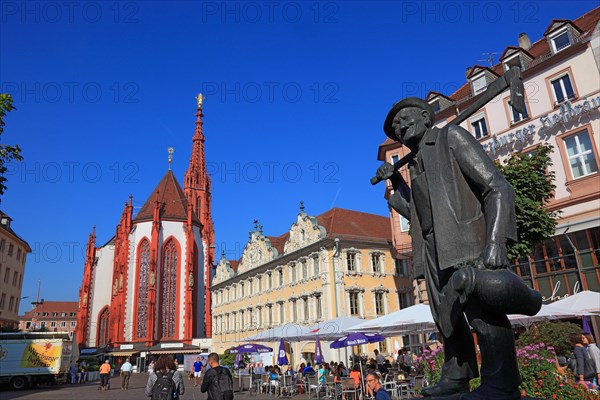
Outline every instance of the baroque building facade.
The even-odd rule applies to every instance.
[[[441,127],[450,122],[479,97],[487,85],[514,65],[521,68],[525,91],[526,113],[521,114],[512,109],[509,103],[510,94],[507,90],[459,125],[473,134],[493,160],[504,161],[512,152],[531,153],[542,144],[552,146],[554,151],[551,155],[556,187],[553,200],[549,204],[550,211],[560,211],[555,236],[536,247],[530,256],[515,262],[512,269],[543,295],[544,302],[548,303],[583,290],[600,291],[600,176],[598,172],[600,136],[600,8],[595,8],[574,21],[557,19],[550,23],[542,38],[532,44],[525,32],[518,37],[518,46],[507,46],[497,64],[491,67],[475,65],[466,70],[467,82],[453,94],[429,93],[425,99],[436,109],[435,125]],[[410,257],[411,249],[408,221],[392,210],[390,214],[394,240],[394,250],[397,257]],[[408,149],[388,139],[379,148],[378,159],[394,163],[407,154]],[[387,183],[386,198],[390,196],[391,186]],[[400,171],[408,182],[407,172],[405,168]]]
[[[191,344],[193,338],[206,338],[211,336],[210,300],[209,291],[210,277],[214,254],[214,231],[211,213],[211,183],[206,171],[201,95],[199,96],[195,130],[192,140],[192,153],[182,188],[170,168],[148,198],[138,213],[134,216],[131,196],[126,203],[114,236],[104,245],[96,246],[95,229],[89,236],[86,251],[83,279],[79,294],[79,307],[77,315],[77,343],[83,347],[101,347],[138,349],[164,342],[177,342],[181,344]]]
[[[391,233],[389,219],[381,216],[343,209],[335,208],[315,217],[307,214],[302,206],[288,232],[276,237],[266,236],[257,221],[239,260],[228,260],[223,256],[217,266],[211,288],[213,311],[213,349],[220,353],[227,349],[242,343],[249,337],[277,327],[309,326],[343,317],[374,318],[399,310],[405,298],[410,300],[412,289],[407,273],[400,264],[396,264],[391,254]],[[295,364],[300,359],[310,360],[315,349],[314,339],[290,342]],[[384,342],[360,349],[363,353],[378,347],[384,355],[391,354],[403,340],[399,338],[389,338]],[[323,342],[322,349],[326,359],[345,360],[340,352],[329,349],[328,342]],[[280,338],[272,338],[271,346],[276,350]],[[329,330],[339,328],[330,326]]]

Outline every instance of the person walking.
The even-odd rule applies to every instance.
[[[109,376],[111,369],[110,363],[108,359],[100,366],[99,370],[101,383],[100,384],[100,389],[104,390],[108,390],[109,388]]]
[[[197,356],[196,360],[193,365],[194,371],[193,370],[194,376],[194,386],[197,387],[201,379],[201,375],[203,366],[203,364],[199,356],[198,358]]]
[[[173,357],[168,355],[161,355],[154,365],[153,372],[150,373],[145,390],[145,395],[154,399],[157,395],[154,393],[160,393],[166,390],[172,391],[172,399],[179,399],[179,397],[185,393],[184,381],[180,371],[177,370]]]
[[[585,337],[584,344],[585,348],[593,362],[594,369],[596,373],[596,375],[593,381],[593,385],[596,389],[600,387],[600,350],[597,346],[595,342],[594,337],[589,333],[583,333],[582,341]]]
[[[374,395],[375,400],[391,400],[391,396],[383,387],[381,383],[381,375],[377,373],[369,373],[366,377],[366,382],[367,386]]]
[[[219,365],[219,354],[212,352],[208,357],[208,365],[210,367],[205,374],[201,386],[201,392],[204,393],[208,392],[208,400],[233,400],[233,382],[230,370]]]
[[[593,365],[593,361],[590,355],[586,350],[583,342],[585,337],[579,333],[571,333],[569,336],[570,342],[574,345],[573,354],[575,362],[575,367],[573,372],[578,383],[591,389],[596,374]],[[585,340],[587,344],[587,339],[585,339]]]
[[[70,366],[69,373],[70,371],[70,383],[73,384],[77,383],[77,378],[78,366],[76,362],[73,362]]]
[[[127,358],[125,362],[121,365],[120,371],[121,379],[121,389],[124,390],[128,390],[128,387],[132,371],[132,365],[129,358]]]

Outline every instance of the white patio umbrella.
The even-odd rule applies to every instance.
[[[411,333],[423,333],[427,331],[436,331],[437,329],[431,313],[429,305],[421,304],[417,304],[375,319],[369,320],[346,329],[347,332],[377,332],[385,336],[393,336]]]
[[[600,314],[600,293],[587,290],[571,295],[561,300],[556,301],[550,304],[553,306],[559,307],[563,309],[568,310],[579,315],[585,315]]]
[[[339,317],[334,319],[321,322],[309,327],[307,333],[299,336],[299,340],[314,340],[316,335],[318,334],[321,340],[332,341],[348,334],[346,330],[366,321],[364,319],[355,317]]]
[[[526,327],[532,324],[543,320],[566,319],[575,317],[582,314],[573,312],[567,309],[550,304],[543,304],[539,312],[535,316],[530,316],[519,314],[512,314],[507,316],[512,326],[519,325]]]

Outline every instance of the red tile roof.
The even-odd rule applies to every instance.
[[[273,247],[277,250],[279,255],[283,254],[285,242],[289,239],[289,232],[286,232],[286,233],[278,237],[266,236],[270,241],[272,247]]]
[[[327,237],[337,237],[341,236],[359,239],[381,239],[392,240],[392,233],[389,218],[378,215],[339,208],[334,208],[316,217],[318,223],[326,229],[327,233]]]
[[[185,194],[171,170],[169,170],[161,180],[133,220],[134,222],[149,221],[153,220],[154,208],[154,204],[157,198],[158,193],[158,200],[161,204],[160,214],[161,219],[172,220],[187,220],[187,209],[188,203]],[[194,221],[199,222],[197,217],[194,213]]]
[[[56,319],[57,317],[52,317],[51,314],[53,312],[59,313],[59,317],[61,312],[72,313],[76,313],[78,310],[78,301],[44,301],[43,303],[38,305],[35,309],[35,313],[40,313],[46,312],[50,314],[46,317],[43,318],[52,318]],[[23,317],[27,317],[31,318],[33,310],[24,313]],[[42,318],[42,315],[38,318]]]

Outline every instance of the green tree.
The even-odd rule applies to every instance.
[[[518,240],[508,245],[508,259],[515,260],[525,257],[531,253],[535,245],[542,242],[554,235],[558,212],[548,210],[547,205],[554,196],[554,186],[555,173],[549,168],[553,165],[550,156],[553,150],[552,146],[546,145],[541,145],[533,152],[524,154],[520,153],[513,153],[503,164],[497,163],[498,167],[505,177],[513,187],[515,192],[515,203],[518,234]]]
[[[7,179],[5,175],[7,168],[6,164],[12,161],[22,161],[21,148],[17,145],[14,146],[5,144],[1,142],[1,136],[4,130],[3,128],[5,125],[4,118],[6,114],[14,109],[12,97],[8,94],[0,94],[0,195],[3,195],[6,189],[6,181]]]

